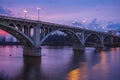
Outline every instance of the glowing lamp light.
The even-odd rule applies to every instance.
[[[83,23],[87,22],[85,21],[87,20],[82,20]]]
[[[38,15],[38,20],[40,20],[40,12],[41,8],[39,7],[37,7]]]
[[[29,11],[25,10],[22,12],[26,13]]]
[[[26,10],[23,11],[25,15],[25,19],[26,19],[26,15],[28,11]]]
[[[37,7],[37,10],[41,10],[41,8],[39,7]]]
[[[102,29],[105,29],[105,26],[102,26]]]

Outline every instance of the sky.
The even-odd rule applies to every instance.
[[[0,14],[3,15],[11,16],[16,17],[25,18],[25,14],[24,14],[23,10],[27,10],[29,12],[26,14],[28,19],[37,19],[38,15],[37,13],[37,9],[35,8],[39,7],[41,8],[40,13],[40,20],[50,22],[56,23],[65,24],[71,25],[73,21],[80,21],[85,20],[89,23],[91,21],[96,18],[98,20],[102,22],[120,22],[120,0],[0,0]]]

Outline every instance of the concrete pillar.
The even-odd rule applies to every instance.
[[[85,45],[85,35],[84,30],[81,34],[82,44],[84,47]]]
[[[104,45],[104,35],[101,35],[101,42],[100,47],[102,47],[103,49]]]
[[[33,57],[40,57],[41,55],[41,48],[37,48],[29,47],[24,47],[23,50],[23,56],[27,56],[30,57],[28,56]]]
[[[84,53],[85,51],[85,47],[75,47],[77,48],[73,47],[73,52],[77,52]]]
[[[104,41],[104,35],[101,34],[100,39],[100,43],[97,43],[95,46],[96,49],[94,50],[97,51],[105,50]]]
[[[106,47],[102,44],[97,44],[97,46],[95,46],[95,51],[101,51],[106,49]]]
[[[111,46],[115,45],[114,44],[113,39],[115,38],[111,37]]]
[[[81,45],[81,46],[77,44],[74,44],[73,47],[73,51],[76,52],[76,51],[85,52],[85,47]]]
[[[40,30],[41,22],[39,20],[38,23],[36,27],[34,27],[34,39],[35,47],[38,48],[40,47]]]

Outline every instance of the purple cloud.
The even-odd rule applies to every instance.
[[[1,6],[0,7],[0,14],[2,15],[13,16],[12,11],[9,10],[4,8]]]

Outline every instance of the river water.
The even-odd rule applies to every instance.
[[[86,49],[85,53],[77,52],[73,52],[71,47],[48,47],[46,46],[42,47],[42,54],[41,58],[39,57],[34,58],[28,57],[23,57],[23,50],[22,46],[0,46],[0,71],[12,78],[12,79],[17,80],[120,80],[120,48],[111,48],[103,51],[95,52],[95,49],[93,48],[86,48]]]

